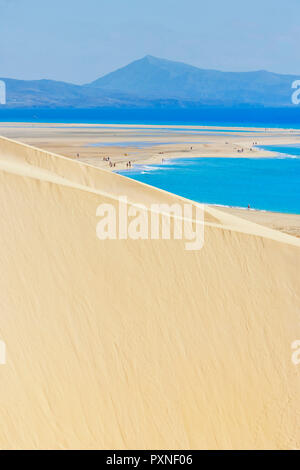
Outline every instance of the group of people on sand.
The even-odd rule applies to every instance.
[[[244,149],[243,148],[236,150],[240,153],[243,153],[244,151]],[[251,153],[253,151],[253,147],[250,147],[249,151],[250,150]],[[252,144],[255,145],[255,144],[256,143]]]
[[[108,157],[103,157],[103,161],[109,162],[110,169],[112,167],[116,167],[116,163],[111,162],[109,155]]]
[[[112,167],[116,167],[116,162],[112,162],[109,156],[105,157],[104,155],[103,160],[104,161],[105,161],[109,163],[109,167],[112,168]],[[132,163],[133,162],[130,161],[126,162],[126,168],[132,168]]]

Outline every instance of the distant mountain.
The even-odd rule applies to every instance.
[[[117,91],[140,96],[147,99],[173,99],[205,105],[239,105],[243,104],[269,106],[286,106],[291,105],[291,85],[298,77],[290,75],[282,75],[263,71],[236,73],[238,72],[222,72],[214,70],[206,70],[178,62],[148,56],[136,61],[91,83],[89,86],[108,91]]]
[[[93,107],[120,108],[167,108],[213,106],[281,107],[291,106],[292,83],[298,76],[274,74],[266,71],[246,72],[222,72],[214,70],[206,70],[178,62],[147,56],[102,77],[91,83],[82,86],[50,80],[25,81],[10,79],[0,79],[6,82],[8,108],[57,107],[89,108]]]

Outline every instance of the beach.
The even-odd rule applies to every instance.
[[[275,153],[262,149],[258,146],[300,144],[300,130],[294,129],[279,129],[229,127],[163,125],[101,124],[1,123],[0,128],[0,135],[52,152],[110,171],[117,171],[126,169],[129,161],[133,164],[156,164],[168,159],[202,157],[237,158],[273,158]],[[246,210],[233,207],[220,209],[253,222],[300,237],[300,215],[266,211]],[[110,161],[115,166],[110,167]],[[103,159],[109,157],[109,161]]]
[[[151,203],[184,204],[184,199],[111,172],[102,160],[103,149],[95,156],[83,143],[91,141],[90,129],[87,140],[72,138],[78,131],[63,125],[63,130],[36,129],[24,124],[24,130],[11,127],[0,131],[11,139],[0,138],[0,185],[1,203],[0,258],[1,313],[0,339],[5,342],[7,351],[6,364],[1,366],[0,448],[6,449],[296,449],[300,447],[299,406],[300,377],[299,367],[292,359],[292,344],[300,337],[299,314],[300,287],[299,283],[300,239],[231,214],[229,209],[204,206],[204,246],[199,250],[187,251],[183,239],[98,239],[96,234],[98,204],[109,204],[116,208],[120,196],[126,196],[130,204],[142,204],[149,216]],[[114,158],[121,160],[120,149],[115,149]],[[239,142],[246,148],[246,141],[239,137]],[[76,159],[76,152],[88,152]]]
[[[287,214],[275,212],[267,211],[248,210],[236,208],[222,207],[218,207],[218,209],[227,213],[243,218],[252,222],[266,226],[270,228],[284,232],[296,237],[300,237],[300,215],[296,214]]]

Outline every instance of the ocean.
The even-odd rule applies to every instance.
[[[227,206],[246,208],[250,205],[252,209],[289,213],[300,214],[300,147],[283,147],[267,146],[263,148],[274,151],[274,158],[190,158],[169,160],[160,165],[136,165],[133,169],[117,172],[131,178],[199,202]]]
[[[38,108],[26,109],[13,109],[5,108],[0,106],[0,122],[30,122],[55,123],[118,124],[142,124],[165,125],[173,124],[176,125],[200,125],[223,126],[248,127],[300,128],[300,106],[296,106],[288,108],[207,108],[187,109],[183,108],[169,109],[108,109],[104,108],[84,109],[61,108],[53,109],[42,109]]]

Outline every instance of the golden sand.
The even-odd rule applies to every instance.
[[[96,236],[96,208],[102,202],[116,203],[117,196],[125,194],[132,203],[173,202],[180,198],[95,167],[5,139],[0,139],[0,183],[1,203],[0,260],[1,310],[0,337],[7,345],[7,364],[0,366],[0,448],[66,449],[77,448],[118,449],[291,449],[300,447],[300,365],[293,364],[291,343],[300,337],[300,287],[299,282],[300,240],[210,207],[206,208],[205,243],[201,251],[186,252],[183,240],[144,240],[100,241]]]

